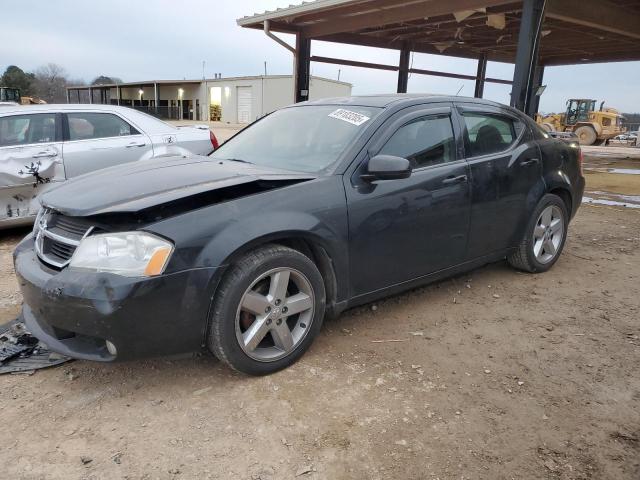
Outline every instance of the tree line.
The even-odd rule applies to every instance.
[[[66,86],[83,86],[88,84],[84,79],[74,79],[70,78],[64,68],[54,63],[49,63],[36,69],[32,72],[27,72],[15,65],[8,66],[0,78],[0,86],[16,88],[20,89],[21,95],[41,99],[49,103],[66,103]],[[100,75],[89,84],[94,85],[118,83],[123,83],[119,78]]]

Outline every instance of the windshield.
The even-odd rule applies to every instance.
[[[373,117],[379,113],[382,109],[371,107],[347,106],[343,108],[336,106],[318,106],[310,105],[279,110],[266,117],[231,139],[211,154],[211,158],[243,161],[262,166],[305,172],[320,172],[336,162],[340,155],[361,131],[365,129]]]

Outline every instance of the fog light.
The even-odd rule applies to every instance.
[[[115,345],[111,342],[107,340],[105,343],[108,351],[111,355],[116,356],[117,354],[117,350]]]

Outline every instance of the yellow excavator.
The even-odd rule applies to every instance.
[[[35,104],[46,104],[46,102],[36,97],[26,96],[21,96],[20,89],[11,87],[0,87],[0,102],[9,103],[15,103],[24,105]]]
[[[596,100],[588,99],[569,99],[567,103],[566,113],[545,115],[536,114],[536,122],[549,132],[572,132],[576,134],[581,145],[592,145],[597,142],[602,143],[616,136],[626,132],[626,128],[622,126],[623,117],[618,110],[611,108],[604,108],[604,101],[600,103],[600,108],[596,111]]]

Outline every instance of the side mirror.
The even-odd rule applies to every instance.
[[[361,178],[366,181],[385,180],[401,179],[408,178],[412,172],[412,166],[408,159],[400,157],[388,155],[376,155],[369,160],[367,166],[367,172],[361,175]]]

